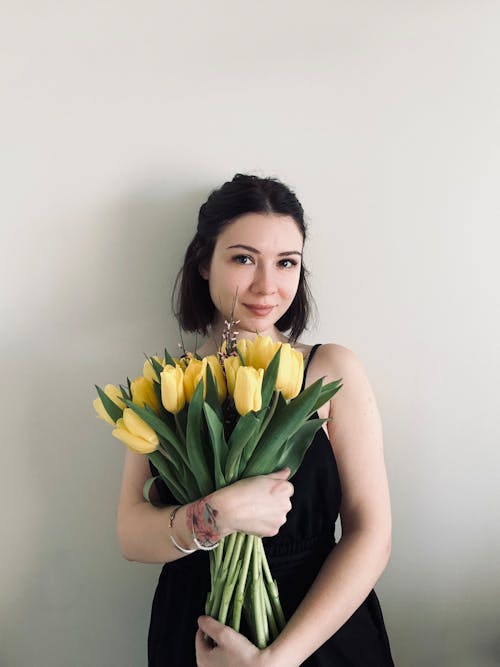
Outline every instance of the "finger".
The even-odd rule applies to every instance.
[[[195,637],[195,646],[197,665],[203,665],[206,658],[211,650],[211,648],[207,642],[204,637],[204,633],[199,629],[198,630]]]
[[[223,635],[227,634],[228,627],[222,624],[209,616],[200,616],[198,619],[198,625],[201,631],[213,639],[215,643],[219,645],[223,644]]]

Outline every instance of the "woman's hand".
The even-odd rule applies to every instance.
[[[198,619],[199,628],[196,635],[196,655],[198,667],[264,667],[265,663],[264,652],[260,650],[240,633],[208,616],[203,616]],[[216,646],[212,646],[205,638],[206,634],[215,642]]]
[[[243,479],[213,493],[210,497],[210,504],[217,510],[218,518],[218,524],[223,535],[237,531],[264,537],[277,535],[280,527],[285,523],[287,514],[291,508],[290,498],[293,494],[293,485],[287,481],[290,474],[289,467],[274,473]]]

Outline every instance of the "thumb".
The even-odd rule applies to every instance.
[[[198,619],[198,626],[203,633],[208,636],[218,645],[223,645],[225,644],[229,636],[233,631],[227,626],[221,623],[209,616],[200,616]]]
[[[291,471],[289,467],[286,467],[282,469],[272,473],[269,476],[275,479],[279,479],[286,480],[289,478]]]

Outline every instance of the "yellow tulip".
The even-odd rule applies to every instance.
[[[286,343],[281,345],[280,363],[275,386],[276,390],[280,391],[285,399],[289,400],[296,397],[301,389],[303,377],[303,354],[292,348],[290,344]]]
[[[227,395],[227,389],[225,377],[220,363],[216,355],[209,355],[203,359],[203,378],[205,382],[205,388],[206,386],[206,365],[210,366],[213,377],[216,384],[219,402],[222,403]]]
[[[142,376],[132,381],[131,386],[132,401],[141,407],[147,405],[151,407],[157,414],[160,409],[160,404],[154,389],[152,381]]]
[[[115,423],[105,409],[100,397],[97,398],[93,400],[93,405],[94,409],[98,417],[114,427]]]
[[[122,411],[125,407],[125,404],[123,403],[121,391],[116,386],[108,383],[104,388],[104,392]],[[93,405],[98,417],[102,419],[111,425],[114,425],[115,423],[107,412],[102,402],[101,398],[97,398],[93,401]]]
[[[123,413],[123,418],[118,420],[116,424],[116,428],[112,431],[112,435],[124,443],[128,448],[137,453],[144,454],[148,454],[153,452],[159,447],[159,441],[157,436],[153,429],[130,408],[126,408]]]
[[[197,386],[203,376],[203,365],[202,361],[192,357],[189,362],[184,373],[184,389],[186,400],[190,402]]]
[[[255,411],[260,410],[262,403],[262,382],[264,373],[264,369],[256,369],[250,366],[241,366],[237,371],[234,392],[234,400],[236,408],[239,414],[243,416],[252,410]]]
[[[241,366],[241,359],[237,356],[231,356],[224,359],[224,367],[226,376],[227,388],[230,396],[234,396],[234,390],[236,379],[236,375],[238,370]]]
[[[147,380],[152,381],[158,381],[157,375],[150,360],[151,359],[147,359],[144,364],[143,369],[143,375]],[[156,356],[151,357],[156,361],[162,366],[165,367],[165,360],[160,358]]]
[[[236,345],[236,349],[243,359],[246,365],[250,365],[250,355],[251,341],[247,339],[239,339]]]
[[[185,406],[184,377],[183,369],[179,366],[166,365],[161,374],[161,393],[162,401],[164,408],[175,415]]]
[[[249,347],[249,357],[246,363],[257,369],[260,368],[267,369],[272,359],[281,345],[279,341],[273,341],[270,336],[262,336],[258,335],[251,343]]]

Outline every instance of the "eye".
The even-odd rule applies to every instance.
[[[298,264],[296,260],[289,258],[285,259],[281,259],[279,263],[281,267],[286,268],[286,269],[295,267]]]
[[[248,255],[238,255],[233,257],[233,261],[239,264],[246,265],[252,262],[252,258]]]

